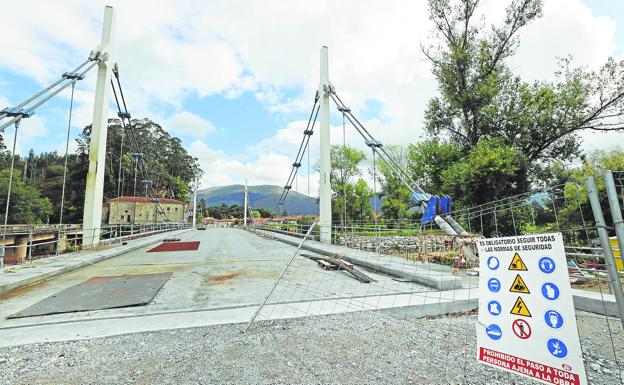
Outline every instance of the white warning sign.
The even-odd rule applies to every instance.
[[[585,385],[587,381],[578,334],[562,236],[559,233],[478,240],[478,250],[481,263],[479,287],[479,323],[477,327],[478,359],[483,363],[548,384]]]

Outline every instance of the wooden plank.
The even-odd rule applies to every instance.
[[[338,265],[340,269],[344,270],[352,275],[356,279],[361,282],[366,283],[375,282],[375,280],[358,270],[353,267],[353,265],[345,261],[336,259],[331,262]]]
[[[338,269],[338,266],[328,262],[324,260],[319,259],[317,262],[320,267],[326,270],[334,270]]]
[[[332,269],[343,270],[347,272],[360,282],[367,283],[375,282],[377,281],[362,272],[356,269],[353,264],[347,261],[337,258],[326,257],[316,256],[304,253],[299,254],[304,257],[312,260],[317,262],[320,267],[327,269],[326,264],[333,265]]]

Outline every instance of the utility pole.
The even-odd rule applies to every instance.
[[[136,222],[136,208],[137,204],[136,199],[137,199],[136,195],[137,173],[138,163],[143,154],[141,153],[130,153],[130,154],[134,159],[134,172],[133,195],[133,212],[131,230],[131,235],[133,234],[134,230],[134,226]]]
[[[152,183],[152,181],[148,179],[143,179],[142,181],[144,185],[145,189],[145,197],[148,197],[148,185]]]
[[[119,198],[122,194],[122,168],[124,139],[125,133],[123,127],[123,122],[122,120],[121,136],[120,151],[119,159],[118,178],[117,191],[117,195]]]
[[[330,93],[334,90],[329,79],[328,68],[328,47],[322,46],[320,54],[320,82],[319,86],[320,104],[320,158],[319,162],[320,168],[320,188],[319,192],[320,206],[320,241],[324,243],[331,243],[331,234],[332,230],[331,215],[331,205],[330,160],[330,141],[329,118],[329,105]]]
[[[622,285],[614,258],[601,205],[599,200],[598,191],[593,177],[587,176],[585,180],[591,206],[595,221],[596,227],[601,244],[606,268],[610,282],[611,289],[615,298],[619,316],[622,325],[624,328],[624,293]],[[606,180],[607,184],[607,189],[614,186],[609,186],[609,180]],[[609,199],[612,200],[614,196],[610,196]]]
[[[113,58],[114,52],[114,11],[112,7],[105,6],[101,41],[99,45],[91,54],[91,58],[98,62],[98,72],[97,77],[89,153],[89,166],[87,175],[83,219],[83,247],[91,247],[99,243],[101,226],[105,163],[109,98],[111,74],[111,70],[114,62]]]
[[[23,183],[26,184],[27,180],[27,171],[28,157],[24,157],[24,161],[23,178]]]
[[[244,196],[244,226],[246,229],[247,225],[247,221],[248,201],[248,192],[247,179],[245,179]]]
[[[196,179],[194,185],[193,203],[192,222],[192,227],[195,228],[197,224],[196,222],[197,218],[197,198],[198,182]]]

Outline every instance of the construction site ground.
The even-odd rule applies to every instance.
[[[35,344],[0,349],[0,385],[81,384],[213,384],[217,385],[298,384],[348,385],[377,384],[535,384],[535,382],[477,363],[476,356],[475,324],[476,316],[442,317],[427,319],[398,320],[375,312],[361,312],[338,315],[310,317],[257,323],[246,333],[240,333],[244,325],[234,324],[133,334],[70,342]],[[616,364],[605,318],[593,314],[579,313],[578,322],[590,384],[603,385],[620,383],[621,374]],[[618,320],[610,319],[609,323],[619,357],[624,353],[624,340]]]
[[[245,334],[245,326],[297,247],[238,229],[216,228],[175,233],[181,241],[200,241],[198,250],[150,252],[159,242],[146,243],[134,250],[4,295],[0,299],[0,384],[115,384],[119,383],[160,384],[422,384],[482,384],[532,383],[478,364],[475,358],[475,315],[421,317],[476,307],[478,278],[460,275],[463,288],[443,291],[361,268],[374,282],[367,284],[360,282],[344,271],[323,270],[312,259],[297,256],[256,321]],[[162,273],[174,273],[151,302],[144,306],[67,313],[23,318],[7,318],[42,300],[94,277]],[[621,358],[624,340],[619,321],[604,316],[576,311],[590,384],[617,384],[621,375],[613,348]],[[407,271],[426,272],[435,277],[448,277],[454,274],[443,267],[417,265],[391,257],[381,257],[371,253],[332,248],[332,252],[348,253],[354,257]],[[62,257],[49,261],[54,264],[64,264]],[[321,247],[318,242],[309,242],[310,246]]]

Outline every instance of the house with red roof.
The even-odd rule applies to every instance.
[[[122,196],[120,197],[111,199],[103,205],[103,220],[110,224],[149,224],[171,222],[177,223],[186,221],[187,204],[179,200],[167,198],[157,198]]]

